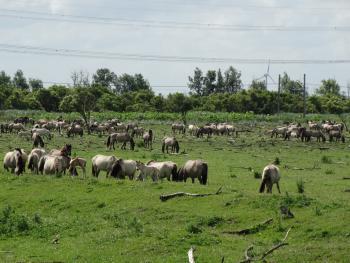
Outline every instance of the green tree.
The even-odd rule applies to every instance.
[[[326,80],[322,80],[322,83],[319,89],[315,90],[317,94],[326,96],[330,95],[335,96],[340,96],[340,87],[336,80],[334,79],[330,79]]]
[[[167,104],[171,113],[172,112],[180,113],[182,117],[183,122],[186,126],[187,122],[187,112],[191,110],[193,107],[192,103],[190,98],[181,93],[176,93],[172,94],[169,94],[167,98]]]
[[[216,90],[216,71],[214,70],[208,70],[206,75],[204,79],[204,88],[203,95],[207,96],[215,92]]]
[[[25,78],[22,70],[17,70],[15,74],[14,75],[13,79],[13,83],[15,87],[24,90],[29,90],[29,86],[27,82],[26,78]]]
[[[0,74],[0,86],[7,85],[11,85],[11,77],[8,75],[3,71],[1,71]]]
[[[236,93],[241,90],[242,81],[241,80],[241,73],[231,66],[230,66],[228,70],[226,70],[224,75],[225,75],[224,79],[225,87],[225,92],[232,93]]]
[[[115,89],[118,85],[118,79],[116,74],[108,69],[109,68],[100,68],[102,69],[97,69],[96,73],[93,76],[93,84],[101,85],[103,87],[111,89]]]
[[[290,78],[286,72],[285,71],[281,79],[281,91],[285,93],[293,94],[301,96],[303,96],[303,84],[299,81],[295,81],[290,79]]]
[[[39,89],[36,94],[36,98],[37,100],[45,111],[52,112],[57,112],[59,109],[60,98],[58,97],[47,89]]]
[[[31,79],[30,77],[29,81],[29,85],[32,91],[36,91],[42,89],[43,89],[43,84],[42,80],[38,79]]]
[[[263,81],[253,80],[251,84],[250,85],[249,89],[258,90],[267,90],[266,85],[267,84]]]
[[[221,69],[220,68],[217,72],[216,90],[216,93],[222,93],[224,92],[224,88],[225,84],[224,79],[222,75]]]
[[[194,75],[193,78],[190,76],[188,77],[189,81],[188,86],[191,92],[197,95],[202,96],[203,96],[203,86],[204,79],[202,71],[198,68],[197,67],[194,71]]]

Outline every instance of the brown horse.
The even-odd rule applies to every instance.
[[[144,146],[149,149],[152,149],[153,135],[153,131],[150,129],[149,131],[143,134]]]
[[[56,149],[51,150],[49,154],[49,155],[58,156],[63,156],[67,157],[71,156],[72,145],[70,144],[65,144],[60,150]]]

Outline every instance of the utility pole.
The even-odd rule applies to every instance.
[[[306,74],[304,74],[303,90],[303,118],[305,118],[306,112]]]
[[[277,113],[279,116],[280,110],[280,90],[281,80],[281,76],[279,73],[278,84],[278,91],[277,106]]]

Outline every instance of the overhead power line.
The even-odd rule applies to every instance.
[[[204,57],[180,56],[170,56],[154,55],[123,53],[109,52],[67,49],[18,45],[0,43],[0,51],[10,53],[16,53],[40,55],[48,55],[72,57],[79,57],[97,59],[125,60],[138,61],[148,61],[171,62],[180,62],[203,63],[224,63],[247,64],[268,64],[266,63],[275,64],[350,64],[350,59],[267,59],[245,58],[226,58]]]
[[[54,21],[78,23],[84,23],[101,24],[128,27],[164,28],[192,29],[201,30],[217,30],[240,31],[350,31],[350,26],[321,26],[323,25],[315,26],[299,26],[267,25],[240,25],[228,24],[206,23],[185,22],[153,20],[141,20],[118,18],[104,17],[88,16],[72,15],[55,13],[55,14],[31,11],[27,11],[8,9],[0,9],[0,17],[35,20]]]

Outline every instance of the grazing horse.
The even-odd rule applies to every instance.
[[[201,160],[188,160],[183,167],[179,169],[178,174],[178,180],[182,182],[182,180],[186,182],[187,178],[190,177],[192,181],[193,184],[194,182],[197,177],[200,183],[201,184],[205,185],[207,184],[208,174],[208,167],[207,163]]]
[[[324,142],[326,141],[326,138],[323,133],[319,130],[312,131],[310,130],[306,130],[306,128],[300,128],[300,132],[301,140],[307,142],[308,142],[312,139],[310,138],[313,137],[317,138],[317,142],[320,142],[322,138],[323,143]]]
[[[189,133],[191,136],[195,136],[197,134],[199,127],[195,125],[193,125],[192,124],[188,126]]]
[[[37,174],[38,174],[39,170],[39,163],[42,156],[46,155],[46,153],[44,149],[37,148],[33,148],[31,152],[28,157],[28,169],[29,169],[33,172]]]
[[[76,167],[80,167],[82,169],[83,173],[83,176],[85,179],[86,175],[86,167],[87,161],[85,159],[78,157],[71,159],[69,165],[69,169],[68,169],[71,175],[76,176],[78,175],[76,168]]]
[[[33,144],[33,148],[37,148],[39,146],[43,148],[44,148],[45,145],[43,140],[41,136],[38,133],[34,132],[32,136]]]
[[[115,178],[124,179],[126,175],[127,176],[128,176],[130,180],[133,180],[134,178],[135,172],[136,174],[137,165],[136,161],[132,160],[128,160],[118,159],[112,166],[110,175]]]
[[[65,156],[45,155],[39,160],[39,169],[38,169],[41,174],[43,174],[43,173],[47,175],[54,174],[58,175],[65,171],[69,166],[70,158]]]
[[[207,138],[211,137],[213,133],[213,128],[209,126],[206,126],[198,128],[196,135],[197,138],[205,136],[204,135],[205,133],[207,136]]]
[[[72,148],[71,144],[65,144],[62,148],[61,150],[55,149],[51,150],[49,153],[50,155],[59,156],[63,156],[67,157],[71,156],[71,152]]]
[[[70,126],[67,130],[67,135],[68,137],[78,135],[81,137],[83,136],[84,132],[83,127],[79,125],[74,125]]]
[[[32,173],[38,174],[39,170],[39,162],[40,158],[38,154],[35,152],[31,152],[28,157],[28,169],[32,171]]]
[[[159,175],[159,170],[155,167],[150,165],[146,165],[139,161],[137,161],[136,164],[137,168],[140,172],[139,179],[140,180],[144,181],[147,177],[151,177],[153,181],[154,182],[158,181]]]
[[[11,173],[16,173],[14,174],[18,175],[22,174],[25,170],[25,165],[27,160],[27,156],[23,149],[16,148],[15,150],[10,152],[6,153],[3,161],[3,165],[5,170],[9,171],[9,167],[11,169]]]
[[[117,161],[117,158],[114,156],[96,155],[91,159],[92,161],[92,175],[97,178],[101,170],[102,171],[106,171],[106,176],[108,177],[112,169],[113,164]]]
[[[176,131],[180,132],[178,133],[181,134],[181,133],[184,134],[186,133],[186,126],[183,124],[172,124],[171,128],[174,135],[175,133],[176,135]]]
[[[142,127],[136,127],[133,129],[133,133],[136,137],[137,138],[143,136],[144,132],[144,128]]]
[[[179,144],[175,137],[165,137],[164,139],[163,137],[162,148],[162,152],[164,153],[166,148],[166,152],[168,153],[168,149],[170,145],[171,147],[171,153],[178,153],[180,148],[179,145]]]
[[[25,131],[25,126],[21,123],[13,123],[9,124],[9,129],[10,133],[13,131],[18,133],[20,131]]]
[[[329,133],[329,141],[332,142],[334,137],[336,139],[336,143],[337,142],[341,140],[344,144],[345,142],[345,137],[346,136],[342,135],[341,131],[337,130],[331,130]]]
[[[282,127],[278,128],[274,128],[271,133],[271,137],[272,139],[275,135],[275,138],[279,137],[277,136],[280,135],[285,138],[286,136],[287,130],[288,132],[288,127]]]
[[[262,180],[259,191],[261,193],[263,193],[265,189],[265,185],[267,188],[267,193],[272,193],[272,188],[273,184],[276,184],[279,194],[280,192],[281,194],[279,184],[280,176],[280,172],[278,167],[274,165],[271,164],[267,166],[263,169],[262,178]]]
[[[159,171],[159,177],[160,179],[167,178],[167,179],[169,182],[171,178],[173,182],[174,181],[178,181],[177,164],[173,162],[169,161],[159,162],[152,160],[145,165],[152,167],[150,166],[157,168]]]
[[[152,149],[153,135],[153,131],[150,129],[149,131],[143,134],[144,146],[149,149]]]
[[[121,142],[123,143],[121,147],[121,149],[126,149],[126,143],[129,142],[130,144],[130,149],[134,151],[135,143],[131,135],[130,135],[126,132],[124,133],[113,133],[108,136],[107,143],[107,148],[111,150],[112,146],[115,151],[115,142]]]

